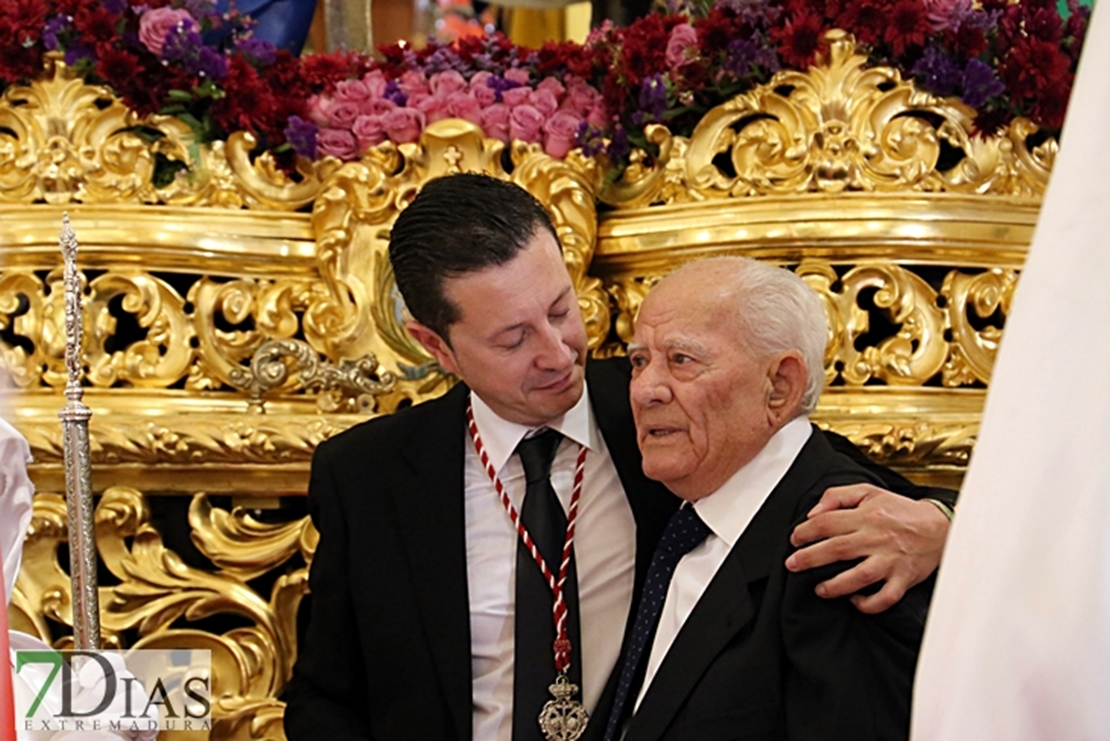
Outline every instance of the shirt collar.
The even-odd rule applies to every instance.
[[[777,431],[759,453],[713,493],[696,501],[693,505],[697,513],[715,535],[725,541],[731,549],[764,502],[789,469],[813,432],[806,415],[792,420]]]
[[[594,452],[598,450],[597,430],[588,396],[588,387],[584,383],[583,392],[577,403],[563,415],[550,421],[541,428],[530,427],[506,420],[497,415],[474,391],[469,392],[476,423],[487,455],[494,470],[501,471],[521,440],[544,428],[555,429],[566,437]]]

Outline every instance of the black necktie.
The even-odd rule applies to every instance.
[[[620,675],[613,707],[606,728],[605,741],[612,741],[619,738],[621,726],[626,717],[630,715],[643,680],[646,668],[645,651],[652,643],[674,570],[681,558],[702,542],[710,531],[692,507],[682,507],[672,516],[654,552],[631,635],[621,662]]]
[[[530,552],[518,541],[516,572],[516,592],[514,650],[513,741],[543,741],[538,719],[543,706],[552,697],[547,687],[556,679],[553,645],[556,637],[553,616],[553,597],[551,589]],[[550,481],[551,464],[562,435],[553,429],[520,442],[516,449],[524,468],[527,484],[520,517],[551,571],[557,577],[561,562],[567,524],[566,515]],[[578,598],[575,561],[572,555],[563,589],[567,612],[567,634],[572,646],[571,663],[567,678],[581,688],[581,653]]]

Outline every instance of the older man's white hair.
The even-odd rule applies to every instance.
[[[825,312],[817,293],[792,271],[749,258],[730,256],[705,259],[688,265],[675,272],[691,269],[719,270],[730,278],[730,292],[721,300],[734,301],[739,325],[739,340],[754,356],[761,357],[792,349],[802,354],[807,370],[807,383],[800,405],[799,414],[808,414],[813,411],[825,384],[824,358],[828,337],[828,326]]]

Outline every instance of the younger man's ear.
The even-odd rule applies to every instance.
[[[437,361],[444,370],[450,373],[458,375],[458,368],[452,349],[445,339],[438,333],[426,326],[414,320],[408,320],[405,325],[407,330]]]

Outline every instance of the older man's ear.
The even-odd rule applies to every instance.
[[[767,412],[771,426],[780,427],[796,417],[807,383],[807,371],[805,362],[800,354],[795,351],[786,351],[772,359],[768,371],[769,388],[767,403]]]

